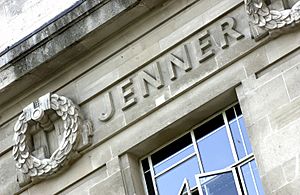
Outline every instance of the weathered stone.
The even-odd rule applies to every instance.
[[[282,187],[278,190],[273,193],[273,194],[278,195],[293,195],[298,193],[299,191],[300,179],[298,179],[294,181],[289,183]]]
[[[13,158],[11,158],[11,153],[9,152],[7,153],[6,153],[0,157],[0,183],[1,185],[0,190],[0,194],[7,195],[13,194],[14,193],[19,190],[19,187],[17,181],[17,171],[15,166],[13,165],[15,164]]]
[[[116,173],[112,175],[103,181],[99,182],[90,188],[89,193],[91,195],[97,195],[101,193],[103,194],[112,195],[125,195],[125,191],[122,178],[121,172],[116,172]]]
[[[254,150],[256,150],[256,146],[258,151],[259,150],[267,144],[266,142],[266,138],[269,136],[271,136],[272,130],[268,119],[267,117],[261,119],[254,124],[248,127],[247,128],[249,137]]]
[[[119,157],[116,157],[112,159],[106,163],[107,170],[108,176],[110,176],[117,172],[121,170],[120,166]]]
[[[83,120],[91,120],[94,127],[94,138],[82,137],[81,141],[87,143],[78,151],[79,159],[56,176],[42,181],[34,180],[29,185],[25,183],[21,193],[16,181],[11,178],[4,180],[4,190],[10,194],[133,194],[141,195],[145,194],[140,160],[162,146],[189,131],[214,114],[239,101],[243,113],[260,174],[262,175],[266,194],[297,193],[299,142],[298,83],[297,70],[299,62],[299,31],[295,31],[272,40],[268,37],[254,41],[247,13],[245,13],[243,0],[189,0],[161,0],[123,1],[119,0],[93,1],[82,1],[77,11],[72,11],[55,22],[50,24],[20,45],[23,49],[3,56],[0,61],[7,64],[13,58],[13,64],[8,64],[0,71],[2,84],[6,86],[0,99],[0,162],[7,170],[15,170],[14,164],[5,156],[11,154],[13,127],[21,110],[35,99],[50,91],[69,97],[81,108]],[[46,136],[36,136],[32,140],[42,146],[46,141],[52,154],[59,145],[64,124],[54,122],[56,131]],[[46,123],[41,122],[41,126],[50,131]],[[26,50],[24,56],[16,57]],[[17,174],[9,171],[9,176]],[[57,120],[50,115],[52,121]],[[35,147],[36,151],[43,147]]]
[[[246,94],[246,95],[248,99],[247,108],[249,113],[250,112],[251,113],[252,121],[259,119],[265,115],[271,113],[277,109],[277,108],[286,104],[289,102],[289,98],[287,93],[283,79],[281,76],[279,76],[266,83],[264,84],[263,84],[254,90]]]
[[[59,194],[63,194],[72,195],[74,194],[79,195],[85,195],[89,193],[89,189],[92,188],[90,187],[96,184],[100,181],[101,181],[108,177],[107,176],[106,167],[104,166],[105,167],[100,167],[100,168],[94,171],[94,172],[75,183],[71,186],[65,190],[59,192]]]
[[[266,191],[266,193],[271,192],[271,193],[275,191],[281,187],[285,185],[286,185],[287,181],[285,180],[281,166],[278,166],[267,173],[262,179],[263,184]]]
[[[285,178],[287,182],[291,182],[295,179],[299,177],[299,165],[300,167],[299,155],[298,155],[294,157],[285,162],[282,166],[282,168],[284,172]]]
[[[295,99],[295,98],[299,97],[300,93],[300,69],[299,71],[300,65],[298,64],[289,70],[285,73],[283,74],[286,84],[289,95],[291,99]]]
[[[270,118],[270,123],[272,127],[275,131],[279,130],[288,125],[296,120],[298,120],[300,116],[299,107],[300,109],[300,100],[298,99],[296,99],[296,100],[284,106],[283,106],[272,113],[270,115],[269,120]]]

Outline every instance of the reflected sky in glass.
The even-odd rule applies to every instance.
[[[212,171],[220,171],[231,166],[235,163],[235,154],[239,160],[251,154],[252,150],[249,138],[246,129],[244,120],[240,110],[235,107],[227,110],[224,115],[220,114],[202,125],[193,131],[193,134],[188,133],[151,155],[151,159],[153,164],[154,173],[154,177],[159,195],[177,195],[179,192],[185,178],[187,178],[191,188],[196,187],[195,175],[200,173],[199,164],[202,164],[205,173]],[[203,177],[200,180],[202,189],[205,195],[233,195],[238,194],[234,180],[233,173],[230,171],[225,173],[221,173],[213,176]],[[260,179],[255,161],[254,160],[240,167],[243,174],[237,176],[240,180],[244,182],[248,195],[264,195],[263,188]],[[147,172],[145,170],[145,178],[149,180],[147,184],[153,186],[149,169],[149,165],[144,165],[145,161],[143,165],[147,168]],[[232,138],[229,139],[230,134],[224,123],[226,119],[230,120],[228,124],[231,132]],[[197,145],[199,150],[195,151],[192,139],[193,135],[196,140]],[[167,171],[166,170],[188,157],[188,159]],[[181,194],[186,194],[186,188],[184,188]],[[198,162],[197,153],[199,152],[200,162]],[[230,139],[233,139],[233,145],[230,145]],[[237,113],[240,117],[235,117]],[[234,150],[238,153],[233,154]]]
[[[231,149],[225,126],[226,125],[224,125],[216,131],[205,137],[197,141],[198,146],[200,151],[200,155],[202,162],[203,167],[205,172],[217,170],[226,168],[227,167],[234,163],[234,158]]]
[[[154,171],[156,175],[165,169],[175,164],[186,157],[193,153],[194,153],[194,148],[192,144],[191,145],[177,153],[173,156],[162,162],[154,166]]]
[[[227,173],[218,174],[220,175],[211,176],[200,178],[201,188],[203,195],[238,195],[234,179],[232,172],[225,172]]]
[[[240,159],[246,156],[246,148],[244,144],[244,139],[243,141],[241,133],[238,127],[238,124],[236,120],[234,120],[229,123],[230,130],[231,128],[232,135],[236,150],[238,157],[238,159]]]
[[[239,120],[239,122],[243,137],[245,142],[247,153],[248,154],[252,153],[252,149],[250,141],[247,133],[245,124],[244,119],[242,116],[241,118],[239,118],[238,122]]]
[[[177,195],[183,182],[186,177],[188,181],[191,188],[195,187],[196,186],[195,175],[199,173],[199,168],[196,156],[195,156],[190,159],[184,162],[162,175],[156,178],[157,186],[159,194],[160,195]]]
[[[259,173],[257,165],[255,160],[252,160],[250,163],[251,167],[253,171],[256,184],[258,189],[259,195],[264,195],[263,185],[262,184]]]
[[[242,172],[248,195],[264,195],[264,193],[262,185],[257,168],[255,161],[254,160],[246,164],[241,167]]]

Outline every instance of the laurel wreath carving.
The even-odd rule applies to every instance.
[[[271,30],[278,29],[289,26],[300,22],[300,2],[299,0],[291,9],[288,9],[280,11],[276,10],[272,10],[267,6],[263,0],[245,0],[246,10],[249,15],[251,22],[256,25],[267,30]]]
[[[13,147],[13,156],[16,163],[16,167],[24,173],[32,177],[39,176],[48,176],[54,173],[69,160],[71,154],[78,141],[79,127],[79,120],[80,120],[78,108],[75,106],[71,100],[63,96],[60,96],[56,94],[52,94],[50,102],[51,102],[51,107],[63,121],[63,128],[64,126],[63,136],[62,140],[57,149],[53,153],[49,159],[39,159],[33,156],[30,151],[27,143],[28,141],[28,124],[25,119],[25,114],[23,111],[20,115],[14,127],[14,138],[15,144]]]

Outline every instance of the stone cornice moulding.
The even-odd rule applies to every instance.
[[[292,27],[299,23],[300,21],[300,1],[293,5],[291,9],[287,9],[279,11],[279,10],[270,9],[263,0],[245,0],[245,2],[246,10],[252,23],[257,26],[268,31],[281,29],[287,27]]]
[[[24,40],[14,47],[1,54],[0,55],[0,91],[7,94],[0,99],[0,105],[8,101],[31,86],[39,82],[46,77],[49,76],[63,66],[67,66],[69,62],[77,58],[80,54],[84,54],[96,45],[105,40],[115,32],[121,29],[140,16],[146,13],[150,10],[158,5],[162,4],[166,0],[82,0],[83,2],[72,10],[51,23],[45,26],[39,31]]]

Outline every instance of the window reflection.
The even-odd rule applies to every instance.
[[[210,134],[201,139],[197,141],[199,149],[203,167],[205,172],[212,171],[220,169],[223,169],[229,166],[234,163],[234,159],[233,155],[229,141],[225,125],[222,126],[222,127],[216,130]]]
[[[252,161],[246,164],[241,167],[242,172],[244,181],[246,186],[247,192],[250,195],[263,195],[264,193],[262,185],[257,168],[256,163],[253,159]]]
[[[241,130],[244,140],[247,152],[247,154],[248,154],[252,153],[252,149],[250,141],[247,133],[245,124],[244,119],[243,117],[240,117],[238,121],[239,121],[239,123]]]
[[[249,138],[247,134],[245,123],[239,105],[237,104],[204,123],[198,127],[149,156],[140,162],[143,168],[144,178],[147,188],[148,195],[170,195],[187,194],[196,195],[200,194],[205,195],[234,195],[240,192],[246,192],[250,195],[264,195],[263,189],[253,154]],[[187,182],[183,187],[183,182]]]
[[[195,175],[199,173],[199,167],[197,161],[197,157],[195,156],[190,159],[184,162],[179,165],[168,171],[164,174],[156,178],[157,187],[159,195],[173,195],[171,194],[177,195],[180,190],[181,185],[185,178],[188,180],[190,188],[191,187],[192,188],[196,186]]]
[[[181,160],[185,158],[194,153],[194,150],[193,145],[191,145],[176,153],[170,157],[154,166],[154,170],[155,174],[159,174],[160,172],[177,163]]]
[[[201,189],[203,193],[203,195],[238,195],[238,193],[236,185],[233,174],[232,172],[224,172],[226,173],[221,173],[217,175],[204,177],[200,178],[200,181]]]
[[[187,134],[182,137],[176,140],[163,148],[157,152],[151,155],[152,162],[154,166],[159,164],[169,158],[175,154],[179,152],[185,148],[191,145],[192,145],[192,139],[190,134]]]
[[[233,139],[235,146],[236,151],[238,156],[238,159],[241,159],[247,155],[246,146],[245,146],[243,138],[240,130],[238,126],[238,124],[236,120],[234,120],[229,123],[229,126],[231,130]]]

